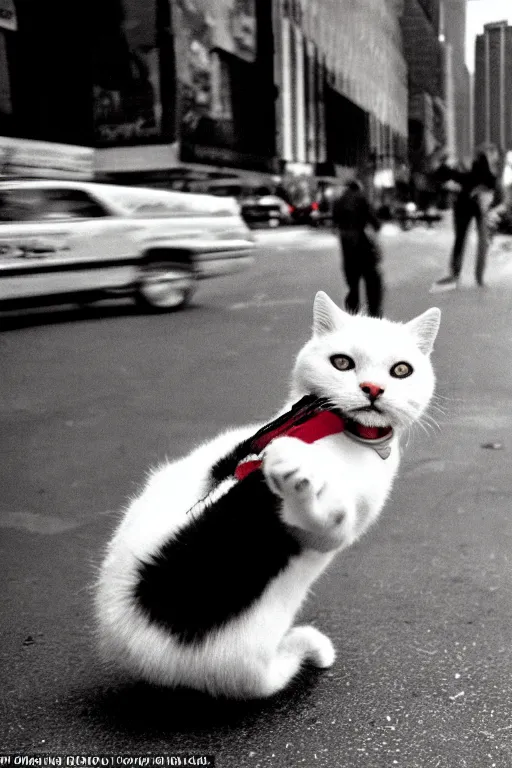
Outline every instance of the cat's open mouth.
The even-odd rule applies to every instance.
[[[353,408],[346,412],[347,416],[355,421],[367,426],[384,427],[389,426],[392,420],[387,410],[382,408],[375,404],[369,404],[367,405]]]
[[[369,413],[374,412],[378,413],[382,415],[384,413],[379,407],[374,404],[373,404],[365,406],[359,407],[353,409],[353,412],[364,412]]]

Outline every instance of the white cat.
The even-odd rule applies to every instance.
[[[298,355],[292,376],[291,399],[277,420],[259,432],[259,424],[226,432],[183,458],[153,471],[142,494],[130,505],[109,546],[97,583],[96,604],[99,638],[104,655],[144,679],[168,686],[184,685],[219,695],[243,698],[270,696],[286,687],[306,660],[323,669],[333,664],[336,655],[330,640],[313,626],[291,626],[311,586],[336,554],[359,538],[381,512],[399,467],[399,436],[423,414],[433,394],[435,379],[429,357],[440,323],[440,310],[433,308],[406,324],[344,313],[321,291],[315,298],[313,335]]]

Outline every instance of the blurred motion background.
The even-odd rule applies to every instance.
[[[468,165],[476,145],[493,141],[505,159],[512,146],[512,32],[507,1],[455,0],[227,0],[93,0],[80,9],[79,22],[72,6],[57,0],[0,0],[0,174],[84,179],[236,196],[249,223],[328,223],[332,198],[356,171],[384,217],[394,217],[407,202],[421,209],[450,206],[450,187],[437,188],[429,178],[429,163],[434,151],[442,146],[455,164]]]

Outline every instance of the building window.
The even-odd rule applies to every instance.
[[[211,55],[211,114],[214,119],[223,119],[232,120],[233,116],[232,111],[232,98],[229,67],[218,51],[214,51]]]
[[[10,116],[12,113],[12,106],[10,82],[10,77],[7,50],[7,33],[0,29],[0,116]]]
[[[0,127],[5,127],[6,121],[9,123],[13,112],[11,86],[12,64],[9,60],[9,53],[13,37],[17,33],[18,25],[18,21],[16,11],[13,0],[3,0],[0,3]]]

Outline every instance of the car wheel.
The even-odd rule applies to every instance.
[[[147,311],[158,312],[166,312],[178,310],[188,305],[195,290],[195,276],[189,272],[183,272],[179,273],[173,265],[165,262],[156,263],[150,263],[145,267],[140,280],[135,298],[137,304]]]

